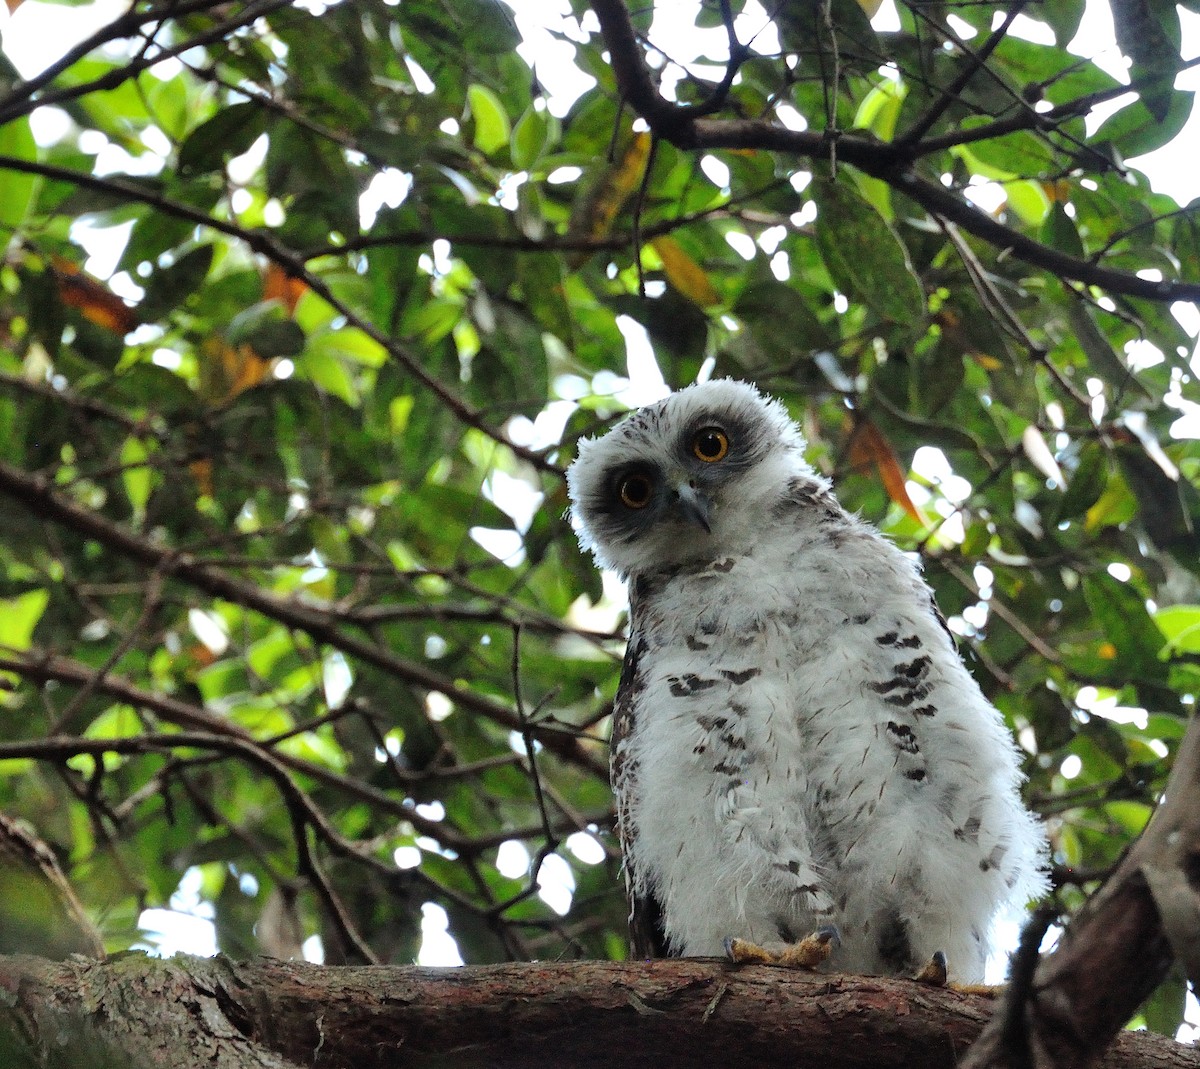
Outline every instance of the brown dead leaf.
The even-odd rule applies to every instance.
[[[901,507],[918,525],[927,526],[927,520],[911,499],[906,488],[906,477],[894,451],[884,436],[870,420],[859,417],[852,432],[849,448],[849,456],[852,463],[857,469],[875,468],[890,499]]]

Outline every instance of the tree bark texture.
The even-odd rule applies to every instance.
[[[1164,978],[1177,956],[1195,989],[1200,975],[1200,720],[1193,719],[1181,744],[1165,792],[1149,824],[1113,874],[1072,919],[1054,952],[1041,958],[1027,985],[1011,984],[1000,1007],[962,1069],[1085,1069],[1097,1063],[1109,1040]]]
[[[917,1069],[954,1069],[995,1008],[990,997],[883,978],[811,974],[767,966],[737,967],[722,961],[697,959],[642,962],[525,963],[452,969],[401,967],[327,967],[264,958],[249,962],[181,957],[166,961],[128,953],[105,962],[0,956],[0,1064],[6,1069],[188,1069],[438,1067],[674,1066],[719,1064],[730,1069],[771,1064],[830,1069],[902,1066]],[[1100,1064],[1111,1069],[1197,1069],[1197,1050],[1151,1034],[1125,1032],[1119,1036]]]

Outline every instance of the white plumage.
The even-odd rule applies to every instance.
[[[842,937],[829,967],[848,972],[907,974],[943,951],[956,981],[982,980],[990,924],[1000,908],[1043,891],[1046,846],[1042,829],[1020,802],[1017,752],[1006,728],[963,664],[915,564],[870,526],[845,511],[803,457],[804,440],[782,406],[745,383],[723,380],[690,387],[636,413],[604,437],[582,442],[567,478],[582,545],[631,583],[631,633],[614,716],[612,766],[636,954],[719,955],[733,936],[764,946],[792,943],[823,925],[834,924]]]

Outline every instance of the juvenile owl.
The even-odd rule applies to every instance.
[[[968,672],[915,564],[873,528],[845,511],[803,457],[804,440],[783,407],[743,382],[723,380],[688,387],[636,413],[601,438],[582,442],[567,479],[582,546],[629,581],[632,625],[614,714],[611,762],[635,956],[718,955],[815,965],[830,955],[829,967],[845,972],[908,975],[932,962],[960,982],[982,981],[991,923],[1002,906],[1024,903],[1044,889],[1047,848],[1042,828],[1020,802],[1017,751],[1000,717]]]

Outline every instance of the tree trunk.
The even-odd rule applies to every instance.
[[[734,1069],[768,1063],[827,1068],[899,1066],[953,1069],[994,1009],[992,998],[900,980],[801,973],[768,966],[737,967],[715,960],[506,964],[456,969],[389,967],[336,968],[265,959],[249,962],[181,957],[166,961],[128,953],[105,962],[0,956],[0,1064],[6,1069],[149,1069],[253,1069],[308,1066],[330,1069],[469,1066],[533,1067],[586,1066],[655,1067],[716,1063]],[[1200,1061],[1194,1049],[1145,1032],[1120,1034],[1101,1064],[1116,1069],[1196,1069]]]

